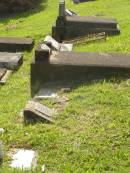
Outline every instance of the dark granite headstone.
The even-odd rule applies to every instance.
[[[77,37],[86,35],[91,34],[104,32],[108,35],[116,35],[120,33],[120,31],[118,27],[118,24],[116,20],[112,18],[101,17],[91,16],[70,16],[63,15],[64,13],[62,12],[62,18],[60,13],[58,17],[57,18],[56,23],[52,28],[52,34],[53,38],[59,42],[61,42],[64,40],[71,39]],[[60,9],[61,7],[61,3],[59,7]]]
[[[10,70],[14,70],[18,69],[18,67],[22,64],[23,60],[23,55],[20,53],[14,53],[0,52],[0,67],[2,68],[6,68]]]
[[[31,38],[25,38],[9,37],[0,37],[0,51],[14,52],[27,50],[31,50],[34,44],[34,40]]]

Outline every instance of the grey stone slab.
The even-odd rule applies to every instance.
[[[86,66],[107,67],[113,67],[126,68],[130,68],[130,55],[116,54],[99,53],[85,52],[79,52],[81,53],[75,52],[53,52],[52,56],[50,58],[50,64],[68,65],[82,66]]]
[[[41,88],[48,82],[65,81],[74,80],[78,81],[83,80],[90,80],[105,79],[113,77],[116,78],[120,77],[127,78],[129,77],[130,73],[130,55],[116,54],[99,53],[79,52],[58,52],[54,51],[50,56],[48,62],[46,61],[40,61],[42,62],[36,61],[37,62],[31,64],[31,92],[32,96]]]
[[[52,110],[46,106],[44,106],[44,105],[34,101],[29,101],[26,107],[23,112],[24,114],[24,119],[26,123],[37,122],[35,121],[50,122],[48,123],[53,122],[53,112],[54,114],[53,110]]]
[[[9,37],[0,37],[0,51],[9,52],[14,52],[27,50],[31,50],[34,44],[34,40],[31,38],[25,38]]]
[[[20,53],[14,53],[0,52],[0,68],[6,68],[10,70],[14,70],[18,69],[18,68],[23,62],[23,55]]]

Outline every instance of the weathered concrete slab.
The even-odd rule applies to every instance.
[[[34,40],[31,38],[25,38],[9,37],[0,37],[0,51],[9,52],[15,52],[27,50],[31,50],[34,44]]]
[[[31,64],[31,88],[32,96],[47,82],[52,82],[60,80],[62,81],[67,80],[80,80],[85,79],[85,80],[109,78],[113,76],[116,77],[123,76],[127,76],[127,78],[130,74],[130,55],[116,54],[97,53],[81,52],[82,53],[74,52],[57,52],[53,51],[48,59],[48,61],[44,61],[43,57],[43,61],[39,61],[37,56],[37,60],[36,62]]]
[[[39,121],[52,123],[53,121],[53,112],[54,114],[53,110],[52,110],[46,106],[44,106],[44,105],[34,101],[29,101],[26,107],[23,112],[24,113],[24,117],[25,123],[29,123]]]
[[[14,53],[0,52],[0,68],[6,68],[10,70],[14,70],[18,69],[18,68],[23,62],[23,55],[20,53]]]
[[[29,170],[33,169],[32,170],[36,168],[37,164],[37,159],[36,152],[32,150],[27,150],[21,149],[19,150],[14,154],[12,159],[13,159],[10,165],[12,168],[20,169],[25,170]]]

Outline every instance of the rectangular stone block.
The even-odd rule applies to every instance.
[[[15,52],[27,50],[31,50],[34,44],[34,40],[31,38],[25,38],[9,37],[0,37],[0,51],[9,52]]]
[[[33,97],[37,91],[44,86],[45,83],[50,82],[70,80],[81,80],[104,79],[112,77],[112,76],[117,77],[121,76],[128,77],[129,77],[130,73],[130,55],[115,54],[95,53],[81,52],[83,53],[73,52],[53,52],[50,57],[48,63],[40,62],[36,62],[31,64],[31,93]]]
[[[10,70],[14,70],[18,69],[18,68],[23,62],[23,55],[20,53],[14,53],[0,52],[0,67],[2,68],[6,68]]]

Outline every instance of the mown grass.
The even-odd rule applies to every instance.
[[[129,131],[130,119],[130,79],[118,80],[114,79],[110,80],[87,82],[76,87],[69,95],[69,103],[64,112],[59,113],[55,124],[51,125],[43,124],[38,124],[25,126],[19,114],[24,107],[26,103],[30,98],[30,63],[32,60],[34,50],[31,52],[25,52],[24,63],[20,69],[12,75],[5,86],[0,87],[0,127],[4,128],[5,132],[0,138],[4,141],[5,149],[5,158],[3,166],[0,168],[0,172],[4,173],[11,172],[20,172],[19,170],[15,171],[9,168],[9,158],[7,154],[10,150],[17,148],[30,148],[36,150],[39,156],[38,161],[38,168],[34,172],[41,173],[41,165],[45,164],[48,173],[67,173],[71,172],[78,173],[95,173],[102,172],[126,173],[130,172],[130,135]],[[121,30],[121,36],[109,37],[105,43],[96,43],[75,47],[75,51],[115,52],[130,53],[130,23],[129,18],[130,4],[130,0],[98,0],[86,3],[75,5],[72,4],[71,0],[66,0],[67,7],[82,15],[90,15],[95,14],[109,16],[114,16],[118,20]],[[17,16],[0,20],[0,35],[17,36],[30,36],[36,39],[36,45],[39,41],[43,40],[46,33],[51,33],[51,27],[55,20],[58,12],[58,0],[49,0],[44,3],[43,0],[43,9],[27,12]]]

